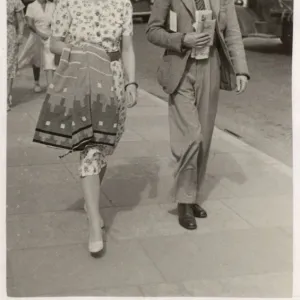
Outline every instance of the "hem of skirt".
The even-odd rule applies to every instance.
[[[33,142],[41,144],[47,146],[47,147],[59,150],[63,149],[66,150],[70,150],[64,154],[59,156],[59,158],[62,158],[73,152],[78,152],[83,151],[87,147],[91,147],[99,145],[104,145],[113,147],[116,145],[114,144],[102,142],[96,142],[94,141],[89,143],[88,140],[92,138],[86,138],[88,139],[84,140],[77,144],[72,148],[67,146],[59,145],[54,144],[36,139],[33,139]],[[82,148],[83,144],[85,146]]]

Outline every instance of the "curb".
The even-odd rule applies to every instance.
[[[263,152],[257,149],[243,141],[238,139],[223,131],[216,127],[215,127],[214,131],[225,140],[230,143],[237,146],[239,148],[246,148],[250,149],[250,151],[261,159],[268,162],[271,165],[276,165],[277,168],[282,172],[288,176],[291,177],[293,176],[293,169],[287,165]],[[147,97],[161,106],[168,107],[168,104],[161,99],[146,91],[142,89],[139,89],[139,97]]]

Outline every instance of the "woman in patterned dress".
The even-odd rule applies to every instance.
[[[119,51],[121,59],[111,62],[110,67],[112,72],[113,84],[118,104],[118,109],[119,121],[117,125],[117,141],[114,147],[108,145],[86,146],[84,150],[80,152],[80,164],[79,171],[82,183],[85,200],[85,208],[88,214],[89,226],[89,250],[92,256],[100,254],[103,248],[102,230],[104,225],[99,209],[100,187],[106,168],[107,160],[107,156],[112,154],[123,133],[127,107],[132,107],[136,104],[137,90],[137,85],[135,81],[135,57],[132,39],[133,32],[132,15],[132,6],[130,0],[59,0],[52,21],[51,27],[52,31],[50,46],[52,52],[59,55],[62,54],[64,48],[71,46],[82,47],[86,44],[90,43],[99,46],[107,52],[114,52]],[[127,82],[125,85],[125,73]]]
[[[23,12],[24,6],[21,0],[7,0],[7,110],[9,110],[12,103],[12,98],[11,93],[14,77],[15,79],[17,69],[18,51],[19,46],[22,42],[25,23],[24,21]]]

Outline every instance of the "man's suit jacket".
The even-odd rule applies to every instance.
[[[182,39],[183,33],[194,32],[193,25],[195,21],[195,4],[194,0],[155,0],[153,6],[146,33],[148,40],[152,43],[166,49],[161,63],[158,70],[158,81],[167,94],[172,94],[177,88],[185,70],[188,57],[190,56],[191,50],[184,50],[182,47]],[[216,34],[218,47],[221,63],[221,89],[230,90],[234,90],[236,86],[236,75],[239,74],[249,76],[244,47],[239,26],[234,3],[234,0],[209,0],[213,16],[216,20]],[[177,14],[177,32],[170,32],[168,28],[168,21],[170,9]]]

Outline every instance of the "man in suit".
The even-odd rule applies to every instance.
[[[207,213],[201,206],[202,198],[201,187],[204,180],[217,109],[220,88],[238,93],[242,93],[246,88],[249,75],[243,43],[235,9],[234,0],[155,0],[153,6],[146,33],[149,41],[158,46],[166,48],[158,72],[158,81],[163,88],[165,92],[169,94],[169,118],[171,151],[177,162],[173,190],[173,199],[177,204],[179,221],[180,225],[187,229],[197,229],[195,217],[202,218],[207,217]],[[191,57],[192,49],[204,47],[210,43],[211,35],[195,32],[193,25],[196,22],[196,10],[211,10],[213,17],[216,21],[216,28],[208,59],[196,59]],[[174,15],[172,20],[170,14]]]

